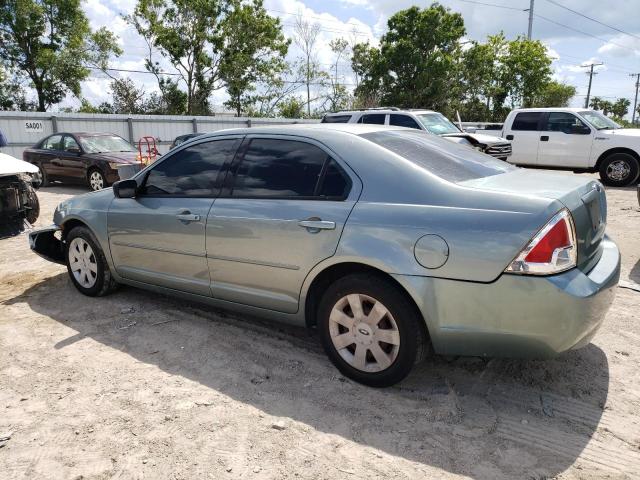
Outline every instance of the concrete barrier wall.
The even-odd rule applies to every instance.
[[[32,146],[45,136],[59,132],[105,132],[117,134],[134,144],[143,136],[153,136],[157,141],[158,148],[161,153],[166,153],[173,139],[179,135],[196,132],[213,132],[224,129],[265,125],[303,123],[317,123],[319,120],[299,119],[267,118],[235,117],[227,115],[190,117],[184,116],[134,115],[88,114],[70,113],[27,112],[10,112],[0,111],[0,127],[6,138],[9,145],[1,150],[20,159],[25,148]]]

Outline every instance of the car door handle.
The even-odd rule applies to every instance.
[[[316,230],[314,231],[325,230],[332,230],[336,228],[335,222],[312,218],[312,219],[303,220],[298,222],[298,226],[309,229],[311,231]]]
[[[506,136],[507,141],[508,140],[512,140],[514,139],[514,135],[509,134],[509,135]]]
[[[549,141],[549,136],[541,136],[540,139],[542,141]]]
[[[192,214],[188,211],[186,211],[176,215],[177,219],[183,222],[195,222],[200,221],[200,215]]]

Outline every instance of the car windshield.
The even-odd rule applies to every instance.
[[[460,131],[453,123],[440,113],[426,113],[424,114],[417,114],[416,116],[422,125],[431,133],[438,135],[453,133],[460,133]]]
[[[601,113],[597,111],[589,110],[584,111],[580,111],[579,114],[598,130],[611,129],[618,129],[622,128],[621,126],[612,120]]]
[[[430,135],[418,131],[388,130],[362,134],[361,136],[382,147],[410,161],[416,165],[445,180],[452,182],[459,182],[501,174],[514,170],[514,166],[468,147],[454,143],[449,140]]]
[[[88,153],[120,152],[134,152],[133,147],[124,139],[116,135],[98,135],[96,136],[92,136],[80,137],[79,139],[83,149]]]

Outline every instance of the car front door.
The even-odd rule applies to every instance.
[[[408,115],[402,114],[389,114],[389,125],[415,129],[421,130],[420,126],[413,118]]]
[[[108,214],[108,228],[111,253],[116,270],[123,278],[210,297],[210,279],[206,256],[205,231],[209,211],[220,190],[219,175],[225,163],[231,161],[241,140],[239,136],[200,142],[172,152],[147,171],[141,184],[136,198],[115,198],[111,203]]]
[[[594,135],[591,128],[571,112],[550,112],[544,121],[540,136],[540,141],[538,153],[538,165],[542,166],[588,168]]]
[[[540,142],[540,124],[544,116],[544,112],[518,112],[515,117],[511,127],[511,130],[507,132],[506,139],[512,141],[512,154],[508,159],[509,163],[524,165],[537,165],[538,157],[538,150]]]
[[[71,180],[84,182],[86,179],[86,168],[82,153],[79,145],[72,135],[67,134],[63,136],[62,145],[62,151],[59,156],[61,176]]]
[[[207,222],[207,253],[212,280],[212,293],[215,298],[237,303],[294,314],[298,309],[299,294],[305,277],[316,264],[334,254],[344,225],[361,191],[360,181],[329,151],[319,144],[295,137],[269,136],[254,136],[246,139],[228,175],[222,195],[215,201]]]

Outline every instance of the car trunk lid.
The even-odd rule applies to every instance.
[[[604,189],[598,181],[580,176],[559,174],[520,169],[508,173],[476,179],[460,183],[462,186],[558,200],[570,211],[574,221],[578,246],[577,266],[587,273],[598,261],[602,252],[601,243],[604,237],[606,225],[606,198]],[[537,232],[531,232],[532,236]]]

